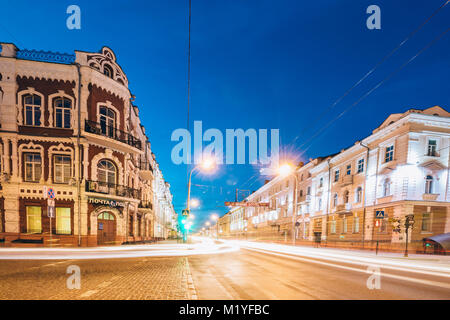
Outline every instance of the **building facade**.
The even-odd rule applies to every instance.
[[[75,55],[23,50],[19,50],[14,44],[0,43],[0,133],[1,173],[0,208],[1,212],[0,239],[4,245],[18,245],[93,246],[152,240],[165,237],[164,232],[158,235],[156,226],[159,222],[160,208],[155,206],[155,184],[159,171],[155,174],[155,162],[150,143],[139,117],[139,108],[133,104],[134,98],[129,89],[127,76],[117,62],[114,52],[105,46],[97,53],[75,51]],[[48,190],[54,190],[56,198],[52,201],[48,196]]]
[[[319,243],[323,245],[343,247],[363,248],[379,246],[380,249],[403,250],[406,240],[405,220],[408,215],[414,218],[414,225],[408,229],[408,241],[412,250],[423,251],[423,239],[436,235],[450,232],[450,201],[449,178],[450,156],[450,113],[437,106],[422,110],[411,109],[401,114],[392,114],[369,136],[350,147],[336,154],[312,160],[305,165],[300,164],[296,171],[297,180],[292,176],[285,178],[277,177],[267,183],[247,198],[249,202],[270,202],[270,207],[245,207],[245,218],[248,223],[248,236],[262,240],[283,240],[291,239],[294,232],[298,243]]]

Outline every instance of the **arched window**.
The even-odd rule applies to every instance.
[[[55,120],[55,126],[59,128],[70,128],[71,126],[71,111],[72,107],[71,102],[69,99],[61,97],[54,100]]]
[[[383,186],[383,196],[389,196],[391,193],[391,182],[389,178],[385,179]]]
[[[106,75],[108,77],[113,78],[113,72],[112,68],[108,65],[104,65],[103,71],[104,75]]]
[[[107,160],[101,160],[98,164],[98,182],[102,184],[103,185],[107,185],[107,186],[116,184],[116,167],[111,161]]]
[[[333,197],[333,207],[336,207],[338,204],[338,195],[336,192]]]
[[[25,125],[34,126],[40,126],[41,124],[41,97],[37,95],[31,94],[29,94],[24,96],[23,100],[24,104],[24,109]]]
[[[356,191],[356,203],[357,203],[361,202],[362,196],[362,188],[360,187],[358,187]]]
[[[115,220],[114,215],[110,213],[107,212],[103,212],[98,215],[97,219],[102,220],[111,220],[111,221]]]
[[[430,194],[434,193],[433,192],[433,177],[431,175],[427,175],[426,180],[425,189],[425,193]]]
[[[100,106],[100,119],[101,133],[105,135],[112,138],[115,138],[116,115],[112,109],[105,106]]]
[[[344,193],[344,198],[343,196],[344,202],[344,203],[348,203],[349,201],[349,192],[347,189]]]

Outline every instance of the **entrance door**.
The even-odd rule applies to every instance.
[[[97,241],[98,245],[114,244],[116,233],[116,222],[113,214],[106,212],[102,212],[98,217]]]

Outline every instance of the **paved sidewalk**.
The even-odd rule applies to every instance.
[[[93,300],[114,299],[127,300],[131,299],[144,300],[158,300],[163,299],[171,300],[196,298],[190,275],[189,265],[186,257],[172,257],[168,258],[138,258],[91,260],[37,261],[3,261],[0,265],[0,299],[10,299]],[[81,273],[81,289],[68,289],[66,283],[70,275],[65,273],[69,265],[76,265],[80,267]]]

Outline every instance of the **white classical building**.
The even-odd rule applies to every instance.
[[[450,202],[449,179],[450,155],[450,113],[440,107],[436,106],[422,110],[412,109],[402,113],[391,115],[369,136],[336,154],[312,160],[305,165],[301,164],[297,170],[297,197],[294,198],[294,177],[275,178],[248,197],[246,201],[270,202],[270,208],[246,208],[245,217],[248,221],[248,234],[257,237],[278,237],[295,232],[299,241],[314,241],[339,246],[373,246],[376,242],[391,249],[402,248],[406,240],[405,217],[411,215],[414,219],[414,225],[409,230],[409,241],[416,250],[422,250],[422,240],[436,235],[450,232]],[[295,207],[296,219],[291,218]]]

